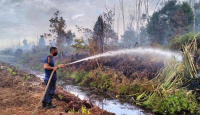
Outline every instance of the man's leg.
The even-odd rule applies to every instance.
[[[50,91],[48,87],[46,94],[45,92],[45,95],[42,101],[42,108],[45,108],[50,99],[49,93]],[[48,80],[44,80],[46,87],[48,83]]]
[[[48,96],[46,103],[47,101],[47,107],[46,108],[48,109],[57,107],[55,106],[57,105],[53,105],[52,102],[53,97],[55,93],[56,85],[56,81],[55,80],[51,80],[48,90],[49,90],[47,96],[48,94],[47,98]]]
[[[56,85],[56,80],[51,80],[51,86],[49,92],[49,93],[51,100],[52,100],[55,93]]]

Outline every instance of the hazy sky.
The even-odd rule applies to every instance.
[[[37,42],[37,36],[48,32],[49,28],[49,20],[53,15],[55,11],[59,10],[61,14],[66,21],[67,29],[70,29],[78,35],[79,34],[76,29],[75,25],[86,27],[92,29],[98,16],[107,10],[105,8],[105,3],[110,10],[115,6],[116,12],[116,20],[120,11],[119,0],[0,0],[0,47],[2,44],[4,48],[9,47],[18,43],[23,41],[25,39],[32,41]],[[135,6],[136,0],[124,0],[125,20],[126,24],[128,21],[128,10]],[[149,0],[150,2],[149,8],[151,13],[154,9],[158,0]],[[122,20],[122,16],[120,19],[120,35],[123,31]],[[115,28],[117,25],[117,21],[115,21]]]

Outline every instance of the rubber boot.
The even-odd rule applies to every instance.
[[[56,105],[53,105],[51,101],[49,104],[48,102],[45,108],[47,109],[56,108]]]
[[[42,102],[42,109],[46,107],[47,105],[47,103],[46,102]]]

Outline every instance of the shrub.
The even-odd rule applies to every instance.
[[[65,74],[65,78],[71,77],[70,76],[72,73],[72,71],[67,71]]]
[[[8,67],[7,68],[7,72],[8,70],[11,74],[13,71],[14,70]]]
[[[178,36],[175,37],[175,38],[170,41],[169,48],[173,50],[180,50],[182,46],[183,45],[189,43],[194,39],[195,35],[194,33],[189,33],[184,35]],[[197,35],[196,39],[197,37],[197,46],[200,47],[200,35]]]
[[[153,111],[158,113],[165,114],[181,114],[179,113],[184,112],[188,113],[188,112],[192,114],[199,109],[200,109],[196,99],[195,95],[191,94],[192,93],[188,94],[187,95],[187,91],[183,90],[180,90],[171,95],[166,95],[162,97],[158,97],[155,99],[150,101],[146,101],[145,104],[146,107],[149,108],[153,109]]]
[[[88,72],[84,71],[80,71],[82,72],[76,72],[70,76],[70,77],[74,79],[76,84],[80,83],[84,78],[85,77],[87,77],[89,75]]]

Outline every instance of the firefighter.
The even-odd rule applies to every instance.
[[[52,103],[52,99],[54,95],[56,87],[56,81],[57,79],[56,74],[56,70],[59,68],[63,68],[66,66],[63,64],[59,64],[61,65],[54,66],[54,62],[55,63],[53,59],[54,56],[57,56],[58,52],[57,48],[55,47],[51,47],[50,50],[50,54],[45,58],[44,65],[45,78],[44,81],[46,86],[47,84],[49,79],[52,72],[53,71],[55,71],[53,75],[50,83],[46,93],[42,101],[42,108],[51,109],[49,108],[54,108],[57,106],[53,104]]]

